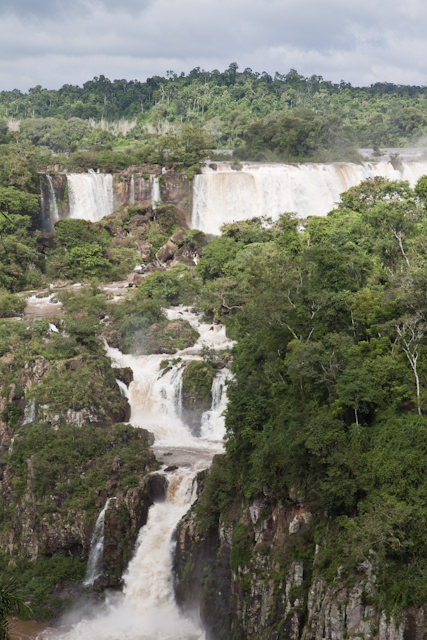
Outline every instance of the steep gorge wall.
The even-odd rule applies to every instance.
[[[193,609],[199,606],[202,619],[207,626],[207,640],[343,640],[347,638],[356,638],[384,640],[425,640],[425,610],[410,608],[399,618],[389,616],[376,605],[376,568],[374,555],[358,565],[358,572],[350,580],[339,572],[333,580],[326,580],[317,564],[318,549],[307,546],[306,533],[312,516],[302,504],[296,503],[292,506],[271,503],[267,497],[233,511],[233,520],[222,521],[217,529],[204,530],[194,508],[183,520],[178,528],[175,567],[177,600],[183,608]]]
[[[170,170],[162,174],[160,167],[151,165],[140,167],[133,167],[114,174],[105,174],[92,171],[76,174],[56,173],[40,175],[41,202],[41,217],[38,226],[45,232],[52,232],[57,221],[63,218],[80,218],[95,222],[110,214],[115,210],[123,206],[136,205],[151,206],[155,207],[159,204],[174,204],[179,211],[182,225],[188,226],[191,220],[192,198],[192,185],[186,175]]]
[[[0,447],[2,454],[0,461],[0,549],[13,562],[24,560],[29,563],[37,559],[58,555],[87,562],[95,521],[108,495],[115,495],[105,515],[104,573],[99,583],[107,587],[119,587],[122,574],[133,552],[138,530],[147,522],[148,510],[154,499],[164,492],[163,479],[151,474],[157,467],[154,455],[147,451],[153,440],[151,434],[143,430],[135,430],[129,438],[117,423],[129,420],[129,405],[119,392],[106,387],[106,396],[112,400],[111,406],[102,400],[99,407],[83,406],[77,411],[59,412],[57,408],[34,400],[33,392],[42,386],[56,363],[42,356],[21,360],[10,351],[0,356]],[[82,434],[89,426],[102,432],[105,442],[110,442],[115,453],[107,467],[104,449],[93,453],[77,471],[71,470],[65,461],[56,469],[59,445],[55,443],[52,433],[60,434],[69,427]],[[19,443],[26,440],[36,428],[46,433],[46,444],[28,452],[24,459],[14,456]],[[128,449],[137,449],[144,454],[139,459],[139,476],[134,480],[135,486],[128,488],[126,437],[129,441]],[[65,360],[65,371],[85,369],[84,357],[78,356]],[[93,373],[102,380],[104,374],[100,371]],[[81,446],[78,442],[73,442],[77,452]],[[56,448],[50,454],[49,443]],[[102,474],[99,483],[96,473]],[[114,375],[121,375],[118,369]]]

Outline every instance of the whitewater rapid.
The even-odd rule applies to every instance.
[[[182,307],[166,310],[169,320],[185,319],[198,331],[199,337],[195,345],[171,356],[163,354],[145,356],[124,354],[117,349],[107,348],[107,352],[116,367],[131,366],[134,377],[128,388],[121,385],[121,391],[127,395],[131,408],[130,422],[136,427],[149,429],[155,436],[154,449],[160,461],[164,454],[165,462],[162,470],[168,481],[167,499],[150,507],[147,524],[140,530],[135,553],[123,577],[124,588],[122,593],[109,598],[102,607],[94,611],[93,617],[81,620],[65,630],[47,630],[38,637],[42,640],[205,640],[205,633],[197,619],[190,619],[180,612],[175,602],[172,577],[173,547],[173,533],[179,521],[189,508],[195,497],[196,474],[210,465],[213,455],[223,450],[225,390],[229,371],[225,368],[220,370],[213,381],[211,409],[201,416],[201,436],[196,438],[182,419],[181,395],[183,366],[189,361],[202,359],[202,352],[208,348],[212,353],[231,348],[233,344],[227,337],[223,326],[201,323],[198,314]],[[165,358],[171,363],[166,372],[163,367]],[[104,518],[106,507],[98,518],[98,523]],[[177,468],[170,469],[172,461]]]

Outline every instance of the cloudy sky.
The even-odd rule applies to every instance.
[[[195,67],[224,70],[233,62],[237,62],[240,70],[249,67],[256,71],[287,73],[292,67],[305,76],[316,74],[335,82],[344,80],[355,85],[367,85],[379,81],[427,85],[427,2],[422,0],[0,0],[0,90],[26,90],[37,85],[52,89],[68,84],[81,84],[102,74],[111,79],[144,80],[151,75],[165,75],[166,71],[187,72]]]

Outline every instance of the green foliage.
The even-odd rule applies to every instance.
[[[17,141],[6,144],[0,144],[0,186],[7,188],[13,187],[21,191],[33,194],[39,194],[39,180],[38,171],[44,169],[50,162],[52,158],[45,150],[38,149],[27,142],[15,142]]]
[[[17,615],[21,616],[29,613],[30,609],[25,605],[21,594],[14,579],[5,580],[3,576],[0,586],[0,640],[9,640],[9,618]]]
[[[427,118],[423,87],[377,83],[369,87],[352,87],[348,82],[333,83],[318,76],[304,77],[293,69],[284,74],[277,72],[274,77],[248,68],[240,72],[235,62],[223,71],[206,71],[197,67],[186,74],[167,72],[166,77],[155,76],[144,82],[108,79],[101,75],[85,83],[82,87],[65,85],[57,91],[34,87],[26,94],[15,91],[0,92],[0,115],[21,119],[20,131],[12,133],[22,146],[31,143],[58,151],[74,152],[73,166],[97,167],[110,170],[143,162],[169,163],[174,166],[197,169],[200,158],[213,141],[217,148],[240,148],[240,153],[264,159],[282,158],[286,160],[320,158],[324,160],[352,158],[357,147],[391,147],[408,146],[426,134]],[[2,119],[0,143],[9,147],[12,136]],[[84,153],[77,149],[91,149]]]
[[[55,228],[55,239],[57,244],[68,250],[80,246],[96,243],[104,246],[109,244],[109,239],[106,233],[102,232],[89,222],[78,219],[63,219],[58,222]]]
[[[209,473],[203,481],[201,493],[195,507],[198,519],[203,533],[207,536],[211,530],[215,531],[218,526],[220,517],[227,511],[235,496],[234,477],[234,472],[229,457],[224,455],[216,455],[213,460]]]
[[[25,307],[26,303],[24,299],[10,294],[4,289],[0,289],[0,318],[11,317],[20,315],[23,311]]]
[[[59,277],[78,281],[97,280],[103,281],[124,278],[138,262],[139,256],[136,250],[126,247],[112,246],[112,239],[105,229],[83,220],[75,219],[62,219],[55,225],[55,234],[53,247],[47,250],[46,269],[47,276],[51,279],[55,279]]]
[[[269,115],[264,119],[249,126],[243,136],[242,145],[237,151],[237,156],[242,159],[249,159],[261,161],[278,161],[282,160],[293,161],[315,160],[328,161],[339,159],[344,160],[354,160],[357,156],[355,144],[344,119],[334,115],[326,114],[319,116],[313,111],[299,109],[289,113]]]
[[[30,230],[31,221],[28,216],[14,213],[0,218],[0,287],[13,292],[41,285],[41,275],[40,268],[43,260],[37,250],[36,241]],[[17,209],[21,205],[17,204]]]
[[[0,554],[0,565],[3,575],[9,576],[10,581],[19,594],[18,605],[22,600],[23,595],[31,603],[31,607],[23,605],[12,610],[11,613],[25,619],[32,617],[39,619],[47,620],[53,616],[57,611],[59,604],[63,606],[63,602],[59,603],[52,598],[52,593],[57,589],[71,583],[80,583],[84,577],[86,566],[81,560],[60,554],[49,557],[40,557],[30,562],[17,558],[13,558],[13,563],[9,563],[11,558],[6,554]]]
[[[176,321],[169,322],[161,309],[162,305],[189,303],[199,289],[200,284],[191,269],[182,265],[178,265],[165,272],[159,272],[148,275],[141,283],[136,293],[123,301],[111,306],[110,313],[113,320],[105,335],[110,343],[121,348],[126,353],[138,353],[142,354],[157,353],[174,353],[178,350],[193,345],[199,336],[187,321],[180,319]]]
[[[237,573],[239,569],[248,565],[251,558],[251,549],[253,542],[253,538],[249,527],[242,523],[238,522],[233,529],[232,540],[232,545],[230,557],[230,566],[233,572]]]
[[[426,521],[421,506],[425,500],[425,446],[427,370],[423,356],[426,352],[425,299],[418,293],[426,277],[424,212],[408,184],[374,179],[352,189],[343,196],[341,206],[323,219],[310,218],[303,232],[298,232],[294,220],[286,216],[262,235],[246,235],[245,222],[230,226],[207,246],[197,268],[205,281],[201,304],[205,312],[225,322],[236,340],[232,366],[234,380],[228,387],[226,482],[221,482],[222,496],[215,491],[218,473],[206,479],[204,497],[199,508],[203,522],[210,508],[215,515],[208,526],[226,516],[229,504],[236,498],[251,500],[261,494],[286,504],[296,486],[321,527],[316,542],[331,550],[332,558],[319,559],[319,571],[335,580],[338,566],[354,577],[360,564],[373,550],[377,570],[378,603],[387,610],[420,605],[425,597],[421,578],[425,560],[422,544]]]
[[[182,400],[184,408],[190,410],[198,408],[202,411],[209,409],[212,403],[212,384],[216,370],[213,362],[206,361],[191,361],[185,365],[182,380]]]
[[[96,498],[99,491],[103,490],[114,459],[119,462],[113,482],[124,487],[132,486],[134,476],[141,477],[151,459],[147,449],[146,433],[143,431],[121,423],[103,427],[86,424],[83,428],[72,424],[62,424],[58,430],[47,424],[30,424],[18,431],[14,449],[8,460],[13,476],[23,481],[16,484],[14,499],[19,499],[23,488],[29,484],[36,499],[39,513],[60,511],[64,513],[66,509],[83,509],[93,513],[96,507]],[[31,459],[31,474],[28,470],[27,459]]]
[[[138,295],[145,298],[155,300],[156,302],[165,306],[183,304],[191,304],[200,290],[200,282],[195,276],[194,269],[181,265],[177,265],[166,271],[161,271],[148,275],[139,286]]]
[[[29,216],[37,214],[39,210],[39,198],[35,195],[21,191],[12,186],[10,187],[0,187],[0,211],[10,214],[29,215]]]

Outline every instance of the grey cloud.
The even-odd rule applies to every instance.
[[[225,69],[231,61],[237,61],[241,69],[247,66],[259,71],[286,72],[291,66],[305,75],[319,74],[334,81],[343,79],[359,85],[385,80],[395,82],[425,82],[423,64],[427,54],[424,27],[427,17],[427,7],[422,0],[406,0],[405,4],[391,0],[266,0],[262,3],[254,0],[108,0],[46,0],[37,4],[32,0],[2,0],[2,36],[0,43],[0,89],[17,86],[26,89],[37,84],[56,88],[65,83],[78,84],[100,73],[110,77],[145,79],[149,75],[164,74],[166,70],[187,71],[194,67]]]

